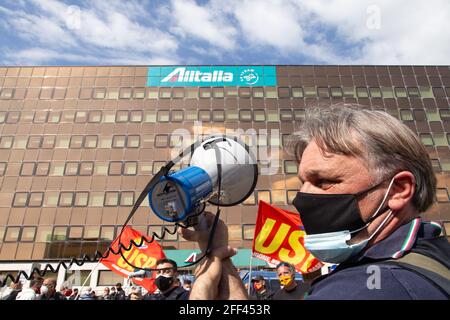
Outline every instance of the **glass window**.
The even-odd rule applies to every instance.
[[[71,137],[70,144],[70,148],[74,148],[77,149],[82,148],[83,144],[84,137],[80,135],[75,135]]]
[[[184,117],[184,115],[183,110],[173,110],[171,111],[172,121],[175,122],[182,122]]]
[[[122,174],[122,169],[123,163],[119,161],[113,161],[109,163],[109,166],[108,175],[117,176]]]
[[[270,137],[269,141],[271,146],[273,147],[276,146],[274,147],[279,147],[281,145],[280,142],[280,137],[279,135],[271,134]]]
[[[117,88],[108,88],[107,91],[106,99],[118,99],[119,97],[119,89]]]
[[[188,121],[197,121],[198,119],[198,114],[197,110],[186,110],[185,113],[185,120]]]
[[[24,242],[34,242],[36,234],[36,227],[32,226],[27,226],[29,227],[23,227],[21,237],[21,241]]]
[[[180,87],[182,88],[173,88],[172,94],[173,96],[173,98],[180,99],[184,98],[184,88]]]
[[[253,97],[256,98],[264,98],[264,91],[262,87],[254,87],[252,91],[253,91]]]
[[[86,207],[88,204],[89,196],[89,192],[77,192],[75,193],[74,206],[77,207]]]
[[[211,98],[211,89],[208,87],[202,87],[200,88],[199,89],[199,94],[200,98]]]
[[[292,93],[292,97],[297,98],[303,98],[304,96],[303,88],[299,87],[294,87],[291,89]]]
[[[35,171],[36,163],[32,162],[24,162],[21,167],[20,174],[22,176],[30,176],[34,175]]]
[[[68,239],[71,240],[81,240],[83,237],[84,227],[82,226],[71,226],[69,229]]]
[[[225,93],[226,97],[237,97],[238,95],[238,91],[236,87],[225,87]]]
[[[140,136],[138,135],[131,135],[127,137],[127,148],[138,148],[140,145]]]
[[[14,141],[14,137],[8,136],[1,136],[0,139],[0,149],[10,149],[12,146]]]
[[[255,195],[253,191],[248,198],[242,203],[245,205],[255,205],[256,203]]]
[[[56,138],[56,142],[55,147],[58,148],[68,148],[69,146],[70,141],[70,137],[68,136],[57,136]]]
[[[96,162],[94,168],[94,174],[97,175],[106,175],[108,174],[109,164],[104,162],[103,163],[97,162]]]
[[[90,135],[85,137],[84,146],[86,148],[95,148],[97,147],[98,137],[96,136]]]
[[[120,202],[120,206],[133,206],[134,202],[134,192],[130,191],[125,191],[121,192]]]
[[[418,88],[416,87],[408,87],[407,89],[409,97],[414,98],[420,98],[420,93]]]
[[[159,97],[165,99],[170,99],[171,97],[171,89],[170,87],[168,88],[160,88]]]
[[[0,162],[0,176],[3,176],[6,170],[7,165],[8,164],[4,162]]]
[[[155,138],[155,147],[159,148],[163,147],[167,147],[168,145],[168,136],[166,135],[156,135]]]
[[[211,115],[210,110],[200,110],[198,114],[199,114],[199,120],[201,121],[205,121],[209,122],[211,119]]]
[[[16,136],[14,140],[13,148],[18,149],[26,149],[26,147],[28,143],[28,138],[25,136]]]
[[[53,95],[53,99],[60,100],[61,100],[65,98],[67,89],[65,88],[55,88],[54,91]]]
[[[93,207],[102,207],[104,204],[104,193],[102,192],[91,192],[90,194],[89,201],[89,205]]]
[[[153,168],[152,172],[153,174],[157,174],[158,172],[161,168],[161,167],[165,166],[166,162],[162,161],[154,161],[153,164]]]
[[[289,98],[290,96],[290,91],[289,87],[278,87],[278,96],[281,98]]]
[[[87,111],[77,111],[75,115],[75,122],[78,123],[85,123],[87,121],[88,113]]]
[[[33,122],[36,123],[46,123],[47,121],[48,116],[49,112],[47,111],[37,111],[34,116]]]
[[[286,194],[285,190],[272,190],[271,193],[271,197],[272,203],[277,204],[286,204]]]
[[[439,109],[439,111],[441,119],[448,121],[450,118],[450,110],[448,109]]]
[[[147,98],[150,99],[158,99],[158,88],[147,88]]]
[[[261,201],[263,201],[267,203],[271,203],[271,196],[270,191],[264,191],[260,190],[255,192],[257,192],[257,198],[258,202]]]
[[[433,146],[434,144],[433,139],[431,135],[431,134],[426,133],[422,133],[421,135],[420,133],[420,138],[422,142],[425,146]]]
[[[185,94],[186,98],[190,99],[194,99],[198,98],[198,89],[196,88],[186,88],[186,90]]]
[[[274,99],[278,98],[278,93],[276,89],[277,88],[271,87],[264,87],[265,95],[265,97],[270,99]]]
[[[226,116],[226,120],[229,121],[238,121],[239,117],[239,113],[238,110],[234,109],[227,109],[226,111],[225,109]]]
[[[279,122],[280,120],[279,114],[278,110],[274,109],[268,109],[267,112],[267,121],[270,122]]]
[[[284,163],[284,166],[285,174],[297,174],[298,172],[298,165],[296,161],[288,160],[287,159]]]
[[[55,241],[63,241],[67,239],[68,229],[68,227],[64,226],[55,226],[53,230],[52,240]]]
[[[343,96],[342,89],[339,87],[331,87],[330,89],[331,93],[331,97],[336,98],[341,98]]]
[[[280,111],[280,115],[281,121],[292,121],[293,119],[292,110],[288,109],[281,109]]]
[[[107,270],[103,270],[98,272],[98,281],[97,285],[100,286],[115,286],[117,282],[118,283],[123,283],[125,279],[121,276],[111,271]]]
[[[118,192],[109,191],[105,193],[105,197],[104,206],[117,206],[119,202],[119,192]]]
[[[449,198],[447,189],[445,188],[437,188],[436,197],[438,202],[449,202]]]
[[[18,122],[20,118],[20,112],[16,111],[9,111],[6,119],[6,123],[10,124],[14,124]]]
[[[258,122],[262,122],[266,121],[265,111],[263,110],[255,110],[253,111],[254,121]]]
[[[49,174],[50,164],[49,162],[38,162],[36,168],[35,175],[38,176],[46,176]]]
[[[115,122],[120,123],[124,122],[128,122],[129,115],[128,111],[124,110],[118,110],[116,113],[116,115]]]
[[[228,225],[228,236],[229,240],[233,241],[237,241],[242,240],[242,230],[241,225]]]
[[[16,192],[14,196],[12,207],[23,207],[27,206],[27,203],[29,194],[26,192]]]
[[[215,122],[221,122],[225,121],[225,114],[224,110],[213,110],[212,115],[214,123]]]
[[[300,120],[304,120],[306,116],[306,113],[304,109],[295,109],[294,112],[294,118],[296,121]]]
[[[3,88],[0,92],[0,99],[11,99],[13,96],[14,89],[10,88]]]
[[[92,175],[94,167],[94,162],[81,162],[79,170],[79,175],[82,176],[88,176]]]
[[[42,145],[41,147],[45,149],[53,149],[55,147],[56,137],[57,136],[51,135],[45,135],[43,138]]]
[[[145,88],[134,88],[133,97],[135,99],[141,99],[145,98]]]
[[[381,98],[382,96],[381,89],[376,87],[371,87],[369,88],[370,94],[370,96],[373,98]]]
[[[110,241],[114,240],[115,236],[115,227],[113,226],[101,226],[100,231],[100,240]]]
[[[425,112],[426,112],[426,116],[428,121],[441,121],[441,118],[439,113],[437,109],[426,109]]]
[[[126,136],[122,135],[116,135],[118,136],[113,136],[112,145],[113,148],[124,148],[126,143]]]
[[[240,121],[251,121],[252,119],[252,114],[251,110],[246,109],[242,109],[238,111],[240,112],[239,113]]]
[[[50,242],[52,239],[52,227],[48,226],[39,226],[37,229],[36,237],[35,241],[38,242]]]
[[[61,118],[61,112],[53,111],[51,111],[48,118],[48,122],[51,123],[59,123]]]
[[[259,134],[257,138],[257,145],[260,146],[267,146],[267,135],[261,134]]]
[[[435,173],[438,173],[442,171],[441,168],[440,164],[439,159],[431,159],[432,166]],[[447,140],[449,140],[449,136],[447,136]]]
[[[120,88],[119,98],[122,99],[130,99],[132,94],[132,89],[130,88]]]
[[[72,287],[76,287],[74,286],[80,287],[84,284],[90,273],[90,271],[88,270],[73,270],[67,269],[66,272],[65,278],[64,282],[71,284]]]
[[[19,240],[20,232],[20,227],[7,227],[4,240],[6,242],[16,242]]]
[[[329,93],[329,89],[326,87],[318,87],[317,89],[318,93],[318,96],[323,98],[327,98],[331,95]]]
[[[251,89],[248,87],[241,87],[238,89],[239,93],[239,97],[244,98],[250,98],[251,96]]]
[[[74,122],[75,116],[75,111],[69,110],[67,111],[63,111],[62,115],[62,119],[64,123]]]
[[[428,86],[420,86],[419,88],[420,92],[420,96],[423,98],[434,98],[433,91],[432,93],[432,88]]]
[[[111,148],[112,144],[112,139],[109,137],[100,137],[99,140],[100,140],[99,143],[99,147],[102,148]]]
[[[110,110],[111,111],[104,111],[103,116],[103,122],[106,123],[114,123],[115,121],[115,112]]]
[[[165,110],[160,110],[157,112],[157,116],[158,122],[169,122],[169,118],[170,116],[169,111]]]
[[[106,94],[106,89],[104,88],[94,88],[94,92],[93,95],[94,99],[104,99]]]
[[[224,89],[221,87],[214,87],[212,93],[213,93],[213,97],[216,98],[223,98],[224,96]]]
[[[288,204],[292,204],[292,203],[298,192],[298,190],[288,190],[287,193],[287,198]]]
[[[57,204],[61,207],[68,207],[72,206],[73,200],[73,193],[71,192],[61,192],[60,195],[59,200],[59,204]]]
[[[0,111],[0,123],[4,123],[6,118],[6,111]]]
[[[124,175],[136,175],[137,173],[137,162],[133,162],[127,161],[129,162],[125,162],[123,172]]]
[[[42,140],[42,136],[30,136],[28,140],[27,147],[29,149],[37,149],[41,147]]]
[[[242,231],[243,235],[243,239],[246,240],[253,240],[255,235],[255,225],[244,225],[242,226],[243,230]]]
[[[408,109],[400,109],[400,116],[403,121],[410,121],[414,120],[412,111]]]
[[[31,192],[30,195],[28,206],[31,207],[41,207],[43,202],[44,193],[42,192]]]
[[[56,207],[58,203],[59,197],[59,193],[55,191],[54,192],[50,191],[48,191],[45,193],[44,202],[44,207]]]
[[[316,97],[317,93],[316,94],[316,89],[315,87],[307,86],[308,87],[304,87],[304,95],[307,97]]]
[[[363,87],[357,87],[356,89],[357,97],[360,98],[367,98],[368,96],[367,88]]]
[[[344,97],[352,98],[356,98],[356,94],[355,89],[354,87],[344,86],[343,89],[343,93]]]
[[[446,135],[442,133],[433,133],[433,138],[435,147],[436,146],[440,146],[447,147],[448,145],[448,143]]]
[[[55,176],[60,176],[64,175],[65,165],[65,163],[56,163],[54,162],[51,164],[50,175]]]
[[[156,111],[145,111],[144,114],[144,122],[149,123],[156,123],[156,119],[157,119],[156,115]]]
[[[138,123],[142,122],[143,115],[142,117],[142,111],[131,111],[130,114],[130,122],[134,123]]]
[[[397,98],[406,98],[407,96],[406,88],[400,87],[396,87],[395,90],[395,94]]]
[[[92,88],[81,88],[80,92],[79,93],[79,98],[82,99],[90,99],[92,96]],[[42,96],[42,93],[41,94]]]

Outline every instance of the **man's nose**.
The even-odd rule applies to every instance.
[[[309,193],[314,193],[312,184],[309,182],[305,181],[300,187],[300,192]]]

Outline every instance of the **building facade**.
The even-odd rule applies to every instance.
[[[254,194],[242,204],[222,210],[222,217],[229,227],[229,236],[232,247],[251,248],[258,199],[289,210],[295,210],[290,204],[299,187],[296,160],[282,149],[285,138],[299,126],[308,107],[319,103],[327,105],[342,102],[359,104],[385,111],[398,118],[420,136],[430,155],[438,180],[438,202],[423,215],[426,219],[442,221],[450,236],[450,207],[448,189],[450,185],[450,68],[446,66],[139,66],[83,67],[0,67],[0,270],[16,270],[31,261],[54,261],[105,250],[118,233],[138,195],[152,176],[172,155],[177,146],[193,142],[198,135],[217,132],[237,134],[256,150],[261,173]],[[145,200],[130,222],[131,226],[145,234],[160,233],[165,224],[153,214]],[[178,250],[187,258],[197,246],[178,238],[176,234],[160,242],[166,250]],[[114,276],[104,271],[94,286],[116,281]]]

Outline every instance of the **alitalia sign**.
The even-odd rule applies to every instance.
[[[170,67],[148,67],[148,75],[147,86],[177,87],[178,86],[277,86],[276,71],[276,66],[172,66]]]

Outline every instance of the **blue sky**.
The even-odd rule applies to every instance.
[[[0,2],[0,65],[111,65],[134,64],[140,65],[163,64],[431,64],[450,65],[450,0],[371,0],[238,0],[210,1],[178,0],[158,1],[154,0],[106,1],[7,0]]]

